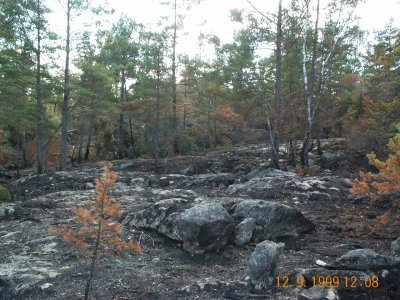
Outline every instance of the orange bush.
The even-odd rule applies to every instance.
[[[354,195],[368,195],[372,203],[377,201],[383,196],[392,194],[392,193],[400,191],[400,133],[398,133],[395,137],[389,140],[388,147],[392,154],[389,155],[386,161],[382,161],[376,158],[375,152],[368,155],[369,163],[374,166],[380,171],[376,174],[360,172],[360,178],[352,181],[352,187],[349,191]],[[380,222],[385,224],[389,222],[390,218],[389,216],[394,213],[396,220],[400,221],[400,203],[393,202],[390,210],[378,218]],[[400,123],[397,127],[400,132]]]

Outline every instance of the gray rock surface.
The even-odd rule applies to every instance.
[[[362,271],[369,270],[379,270],[396,268],[400,267],[400,258],[393,257],[389,256],[381,255],[370,249],[358,249],[354,250],[351,250],[336,260],[331,264],[326,267],[330,269],[354,270],[358,270]]]
[[[391,254],[395,256],[400,256],[400,237],[398,238],[394,241],[391,244]]]
[[[243,246],[251,241],[256,224],[254,219],[252,218],[246,218],[236,226],[235,231],[235,244],[239,246]]]
[[[321,157],[322,166],[327,169],[330,169],[337,166],[340,162],[345,160],[346,159],[346,155],[342,152],[326,152],[322,154]]]
[[[336,289],[334,288],[326,288],[312,287],[308,289],[306,289],[301,291],[298,298],[300,300],[339,300],[340,298],[338,293]]]
[[[230,236],[234,229],[234,221],[221,204],[209,203],[204,203],[196,205],[182,213],[180,215],[176,223],[176,230],[179,230],[179,234],[183,242],[184,249],[190,252],[194,253],[213,250],[218,250],[225,246]]]
[[[236,205],[234,213],[234,217],[243,219],[252,217],[257,225],[261,225],[264,229],[263,235],[265,239],[273,239],[279,237],[296,236],[303,233],[310,233],[315,229],[315,225],[310,221],[306,219],[302,213],[298,210],[282,204],[260,200],[244,200]]]
[[[249,273],[251,282],[254,284],[255,288],[259,290],[261,289],[270,287],[273,280],[275,276],[280,256],[282,255],[285,244],[281,243],[275,243],[271,241],[266,240],[266,241],[259,243],[251,255],[249,262]]]

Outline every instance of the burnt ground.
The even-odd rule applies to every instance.
[[[126,228],[125,234],[140,242],[143,250],[140,254],[127,253],[122,256],[108,257],[98,266],[92,287],[91,299],[297,299],[301,291],[295,287],[285,288],[272,287],[264,291],[255,291],[248,279],[248,260],[257,243],[247,244],[241,247],[229,244],[219,251],[196,255],[185,252],[181,244],[152,231],[135,228]],[[24,255],[32,259],[42,259],[58,271],[56,276],[45,276],[19,294],[10,298],[19,299],[82,299],[89,264],[62,240],[48,233],[47,228],[68,218],[68,208],[71,203],[59,204],[69,195],[58,191],[77,191],[84,196],[90,182],[101,173],[94,163],[82,166],[83,171],[87,170],[86,175],[78,178],[58,173],[26,178],[10,185],[11,190],[19,202],[14,214],[0,220],[0,264],[14,263],[7,257],[20,257]],[[298,199],[289,191],[280,194],[277,200],[298,209],[316,225],[316,231],[294,240],[287,241],[278,271],[281,276],[292,275],[295,269],[317,268],[316,259],[330,263],[349,250],[361,248],[370,248],[381,254],[388,254],[391,242],[400,236],[400,225],[391,223],[381,226],[375,233],[371,232],[377,217],[386,211],[390,204],[386,199],[370,206],[366,198],[349,198],[348,188],[343,187],[338,196],[327,199]],[[119,175],[117,183],[124,184],[129,182],[134,171],[136,177],[153,178],[158,189],[167,190],[177,187],[182,189],[189,185],[187,181],[163,184],[162,176],[169,174],[228,173],[234,177],[224,178],[224,185],[207,182],[187,187],[203,198],[228,196],[226,187],[230,184],[245,181],[247,172],[265,168],[268,164],[268,150],[264,144],[235,148],[228,151],[213,152],[204,157],[183,157],[164,161],[159,175],[154,175],[153,161],[146,160],[114,161],[114,168]],[[345,288],[341,286],[339,293],[341,299],[399,299],[399,287],[381,276],[379,288]],[[56,243],[48,251],[40,252],[47,246],[37,249],[28,242],[45,236]],[[10,284],[0,278],[0,291],[5,291]],[[344,174],[339,164],[331,173]],[[122,202],[123,210],[128,210],[129,204]],[[17,232],[10,238],[4,238],[10,232]],[[117,198],[122,195],[116,190],[114,194]],[[9,299],[7,295],[3,293],[3,299]],[[21,284],[18,277],[13,281]],[[350,168],[346,165],[346,175]],[[315,276],[322,275],[316,271]]]

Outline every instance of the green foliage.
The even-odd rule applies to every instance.
[[[11,195],[9,191],[4,186],[0,185],[0,202],[7,202],[11,201]]]

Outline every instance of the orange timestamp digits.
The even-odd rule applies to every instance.
[[[349,288],[353,289],[360,288],[379,288],[379,280],[378,276],[354,276],[312,276],[311,281],[306,283],[304,276],[300,275],[296,276],[296,282],[291,282],[290,277],[285,275],[286,276],[276,276],[276,287],[284,289],[287,288],[299,288],[299,289],[308,287],[327,288]]]

